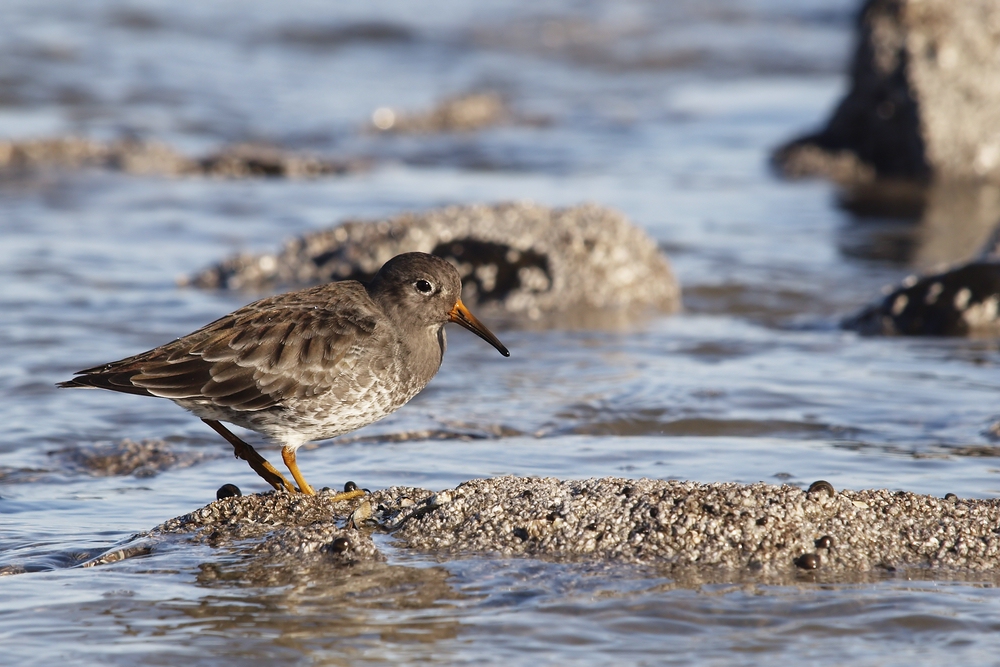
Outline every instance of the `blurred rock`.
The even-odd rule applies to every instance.
[[[1000,183],[1000,39],[1000,4],[992,0],[868,0],[860,11],[857,27],[857,45],[851,68],[851,88],[822,131],[795,140],[777,149],[772,159],[779,170],[789,177],[822,176],[847,184],[882,179],[924,180],[935,178],[987,180]]]
[[[83,168],[105,168],[137,175],[170,176],[211,176],[227,178],[269,177],[304,178],[356,171],[367,166],[362,162],[341,162],[288,152],[274,147],[255,144],[237,144],[200,159],[187,158],[163,143],[122,140],[106,143],[81,138],[69,137],[15,141],[0,141],[0,172],[15,173],[50,168],[76,169]]]
[[[773,162],[786,177],[823,176],[843,184],[842,205],[857,217],[841,231],[840,248],[845,255],[904,263],[929,276],[911,276],[873,304],[843,321],[843,326],[869,334],[960,335],[996,328],[997,264],[978,251],[1000,221],[1000,47],[1000,4],[990,0],[867,0],[860,11],[857,24],[857,44],[851,68],[851,88],[822,131],[792,141],[774,151]]]
[[[313,156],[292,153],[275,147],[256,144],[238,144],[203,158],[197,161],[198,173],[203,175],[230,178],[272,177],[295,178],[309,178],[330,175],[338,175],[361,170],[368,166],[364,161],[333,161]]]
[[[1000,187],[990,184],[937,181],[925,191],[926,201],[919,221],[913,224],[877,224],[861,219],[841,233],[840,245],[845,254],[902,262],[928,275],[909,275],[898,285],[886,288],[885,295],[842,322],[843,327],[869,335],[929,335],[948,336],[1000,332],[998,313],[1000,292]]]
[[[371,129],[383,132],[403,134],[423,134],[479,131],[486,128],[514,123],[518,118],[497,92],[485,92],[458,96],[445,99],[429,111],[418,113],[407,113],[387,107],[381,107],[372,112]]]
[[[237,255],[191,277],[187,283],[206,288],[253,289],[299,286],[344,279],[369,280],[385,261],[402,252],[427,251],[450,260],[457,266],[464,282],[463,299],[469,305],[495,305],[507,312],[537,317],[544,313],[580,308],[625,310],[651,308],[670,313],[680,307],[680,289],[668,263],[651,238],[616,211],[590,204],[560,210],[529,203],[507,203],[495,205],[453,206],[421,213],[407,213],[381,221],[351,221],[286,242],[284,249],[277,254]]]
[[[56,167],[75,169],[87,167],[111,168],[141,174],[155,173],[172,175],[190,173],[194,168],[193,163],[163,144],[126,140],[110,143],[104,143],[75,137],[13,141],[0,141],[0,170],[14,172]]]
[[[1000,261],[973,262],[945,272],[919,278],[913,275],[891,291],[880,301],[865,308],[842,322],[844,327],[869,335],[917,335],[950,336],[989,332],[1000,333],[998,310],[1000,303]]]
[[[144,440],[137,442],[126,439],[116,443],[104,443],[86,447],[71,447],[48,452],[49,456],[60,458],[72,467],[96,476],[112,476],[135,475],[139,477],[149,477],[168,469],[188,467],[219,455],[215,451],[211,454],[176,449],[163,440]]]
[[[357,44],[373,44],[378,46],[409,43],[417,39],[417,35],[413,30],[402,23],[376,20],[351,23],[292,23],[277,29],[272,38],[276,42],[286,45],[314,51],[331,51]]]

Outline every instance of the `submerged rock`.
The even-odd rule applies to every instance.
[[[191,277],[187,283],[206,288],[256,289],[307,285],[341,279],[369,280],[383,263],[401,252],[422,251],[442,256],[456,265],[464,281],[463,301],[471,305],[496,305],[508,312],[533,316],[576,308],[611,309],[654,308],[668,313],[680,307],[680,289],[667,260],[650,237],[616,211],[591,204],[557,210],[532,203],[508,203],[495,205],[453,206],[421,213],[406,213],[383,221],[350,221],[291,240],[277,253],[236,255]]]
[[[823,130],[797,139],[779,148],[773,156],[776,167],[789,177],[824,176],[840,182],[871,181],[875,179],[925,180],[931,177],[1000,181],[1000,77],[996,54],[1000,48],[1000,4],[992,0],[867,0],[860,12],[857,25],[857,45],[851,68],[851,87]]]
[[[614,478],[566,481],[549,478],[502,477],[473,480],[442,492],[395,487],[373,493],[360,501],[332,503],[328,489],[313,497],[275,493],[226,498],[172,520],[87,563],[92,566],[147,553],[161,540],[186,539],[244,556],[247,569],[274,573],[277,565],[294,567],[371,562],[382,559],[366,528],[390,532],[397,545],[438,555],[483,553],[598,562],[624,562],[689,571],[693,568],[739,577],[747,573],[794,577],[799,570],[817,570],[848,578],[858,573],[913,568],[929,571],[1000,571],[1000,500],[962,500],[951,494],[945,499],[888,490],[836,491],[829,484],[812,492],[785,485],[688,482]]]
[[[103,443],[85,447],[71,447],[48,452],[49,456],[61,459],[71,467],[96,476],[113,476],[134,475],[140,477],[149,477],[169,469],[188,467],[217,456],[203,453],[178,449],[161,440],[144,440],[136,442],[128,439],[115,443]]]

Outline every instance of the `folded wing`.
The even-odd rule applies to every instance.
[[[363,351],[357,347],[359,340],[374,342],[381,336],[357,336],[361,333],[375,334],[377,320],[375,307],[360,284],[351,281],[327,285],[258,301],[218,320],[189,335],[139,355],[79,372],[75,378],[60,385],[72,387],[96,387],[115,391],[173,399],[198,401],[242,411],[257,411],[275,406],[290,398],[301,398],[326,392],[342,373],[349,372]]]

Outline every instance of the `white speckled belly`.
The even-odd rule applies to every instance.
[[[425,377],[414,374],[410,369],[413,356],[398,342],[391,354],[371,355],[360,349],[350,357],[354,362],[344,370],[344,378],[350,378],[321,395],[286,399],[282,405],[258,411],[241,411],[191,400],[174,401],[202,418],[228,422],[260,433],[280,444],[297,448],[307,442],[326,439],[350,432],[384,418],[405,404],[424,388],[436,372],[443,352],[437,355],[433,373]],[[436,345],[431,349],[435,354],[440,349]]]

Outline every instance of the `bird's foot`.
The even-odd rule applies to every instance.
[[[338,502],[351,500],[365,495],[370,492],[366,489],[360,489],[354,481],[349,481],[345,483],[343,492],[334,495],[330,500],[333,502]]]
[[[234,448],[235,457],[245,460],[257,474],[277,490],[283,490],[293,494],[297,490],[282,474],[250,445],[239,438],[215,420],[202,419],[205,423],[227,440]]]
[[[358,489],[351,491],[347,491],[335,494],[329,498],[330,502],[338,502],[352,500],[366,495],[366,491]]]

